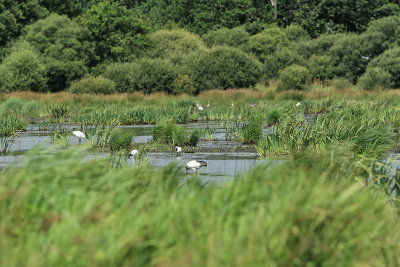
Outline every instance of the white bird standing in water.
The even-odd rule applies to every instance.
[[[81,144],[81,140],[84,139],[86,139],[86,137],[84,133],[80,131],[75,131],[75,130],[74,128],[72,132],[73,134],[73,135],[77,137],[79,141],[79,144]]]
[[[207,166],[207,163],[205,161],[201,161],[193,160],[191,161],[189,161],[186,165],[186,172],[189,172],[187,171],[191,169],[196,172],[197,172],[198,169],[204,166]]]
[[[138,154],[138,150],[134,149],[135,150],[132,150],[128,156],[129,159],[137,155]]]
[[[296,108],[300,108],[301,107],[301,103],[299,101],[296,105]]]
[[[175,146],[175,151],[178,156],[182,151],[182,148],[177,146]]]

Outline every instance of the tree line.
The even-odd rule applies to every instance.
[[[162,91],[175,94],[184,93],[195,94],[204,90],[248,87],[270,80],[278,80],[278,90],[295,89],[303,90],[312,80],[326,84],[335,79],[357,84],[364,89],[385,88],[399,88],[400,52],[398,47],[400,27],[400,8],[396,1],[380,0],[376,1],[360,0],[352,1],[338,0],[315,1],[307,0],[277,1],[276,11],[269,1],[246,0],[230,1],[179,0],[61,1],[41,0],[11,1],[0,0],[0,57],[0,92],[27,90],[42,92],[56,92],[66,90],[79,93],[85,92],[106,93],[141,91],[147,93]]]

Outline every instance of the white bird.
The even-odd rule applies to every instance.
[[[366,60],[370,60],[370,57],[368,56],[362,56],[360,57]]]
[[[128,156],[129,159],[137,155],[138,154],[138,150],[134,149],[135,150],[132,150]]]
[[[234,103],[232,102],[230,106],[232,109],[234,107]]]
[[[301,107],[301,103],[299,101],[296,105],[296,108],[300,108]]]
[[[199,105],[198,108],[199,111],[203,111],[204,110],[203,106]]]
[[[80,144],[82,139],[86,139],[86,137],[84,133],[80,131],[76,131],[73,129],[75,131],[72,131],[73,135],[77,137],[79,141],[79,145]]]
[[[255,104],[249,104],[248,106],[252,108],[253,108],[257,105]]]
[[[182,148],[177,146],[175,146],[175,151],[178,155],[179,154],[182,152]]]
[[[205,161],[201,161],[193,160],[191,161],[189,161],[186,165],[186,170],[188,173],[188,170],[192,169],[192,170],[197,172],[198,169],[204,166],[207,166],[207,163]]]

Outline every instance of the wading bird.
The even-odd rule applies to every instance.
[[[205,161],[201,161],[194,160],[190,161],[186,164],[186,172],[187,172],[191,169],[196,172],[197,172],[198,169],[204,166],[207,166],[207,163]]]
[[[132,150],[128,156],[129,159],[137,155],[138,154],[138,150],[134,149],[135,150]]]
[[[175,146],[175,151],[178,156],[182,151],[182,148],[177,146]]]
[[[72,132],[74,136],[76,136],[78,138],[79,142],[79,144],[81,144],[81,140],[86,138],[85,134],[84,133],[80,131],[76,131],[75,128],[74,128]]]

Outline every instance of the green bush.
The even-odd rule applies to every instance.
[[[128,89],[131,91],[140,91],[148,94],[158,92],[163,92],[172,93],[173,89],[173,82],[178,78],[178,73],[174,65],[167,59],[149,59],[145,58],[141,60],[132,63],[132,87]]]
[[[245,51],[253,54],[263,63],[267,56],[275,52],[278,47],[281,46],[287,45],[288,40],[283,30],[277,27],[271,27],[266,29],[260,33],[250,37],[248,41],[244,46]]]
[[[187,75],[183,75],[179,74],[177,78],[173,81],[172,86],[172,92],[174,95],[185,94],[183,93],[192,95],[195,94],[196,90],[195,85],[192,79]]]
[[[333,61],[331,57],[332,56],[324,55],[312,55],[309,59],[307,63],[307,66],[310,71],[313,80],[317,80],[324,81],[331,79],[334,77],[334,70]]]
[[[238,47],[242,45],[247,42],[250,36],[248,32],[242,27],[238,27],[231,29],[225,28],[221,28],[217,30],[211,31],[210,31],[206,34],[202,36],[204,40],[208,47],[219,46],[231,46]]]
[[[373,57],[378,55],[397,44],[399,44],[400,32],[400,18],[396,16],[392,16],[379,19],[372,21],[367,29],[361,36],[363,40],[363,52],[365,56]]]
[[[134,86],[134,74],[135,64],[131,63],[114,63],[109,65],[108,65],[102,75],[103,76],[108,79],[113,81],[115,84],[117,93],[118,92],[127,92],[133,90]]]
[[[87,67],[94,62],[95,58],[93,43],[89,42],[89,33],[87,30],[65,16],[61,16],[56,14],[51,14],[46,18],[38,21],[31,25],[25,27],[21,38],[31,44],[43,57],[43,61],[46,67],[46,74],[48,78],[47,83],[50,90],[54,92],[63,90],[69,86],[71,81],[83,77],[87,72]]]
[[[174,54],[186,54],[197,50],[206,49],[203,40],[196,34],[187,31],[183,29],[178,29],[176,30],[160,30],[150,35],[154,42],[154,49],[149,53],[154,57],[169,57]]]
[[[277,82],[277,91],[294,90],[305,90],[311,79],[311,77],[308,69],[305,67],[297,65],[292,65],[290,66],[285,68],[281,73],[279,78]]]
[[[378,67],[374,67],[370,68],[367,68],[367,70],[360,78],[357,85],[361,88],[365,90],[380,89],[388,89],[393,87],[393,79],[392,75],[388,72]]]
[[[341,37],[335,40],[332,46],[329,50],[329,54],[334,62],[334,71],[335,75],[339,77],[343,77],[353,82],[355,82],[359,76],[363,74],[368,63],[368,61],[363,58],[363,41],[360,35],[354,34],[344,34],[346,35],[341,35]]]
[[[289,42],[293,42],[306,41],[310,39],[310,37],[305,29],[300,26],[295,24],[291,24],[284,29],[284,32]]]
[[[279,49],[273,54],[266,57],[264,63],[264,77],[267,79],[277,79],[280,71],[286,67],[294,64],[301,65],[305,65],[306,63],[305,59],[297,53],[297,52],[286,47],[282,47],[284,48]]]
[[[262,65],[254,58],[239,49],[231,47],[214,47],[212,49],[191,54],[186,60],[185,65],[187,63],[189,75],[192,79],[198,92],[205,90],[214,89],[243,88],[254,86],[259,80],[261,76],[261,69]]]
[[[11,53],[4,59],[0,66],[0,92],[23,91],[28,91],[43,92],[47,91],[45,67],[42,62],[39,56],[29,44],[25,43],[20,43],[13,48]]]
[[[116,92],[115,86],[114,82],[106,78],[100,76],[98,77],[85,77],[78,81],[74,81],[69,89],[70,92],[78,94],[83,93],[107,94],[111,94]]]
[[[123,149],[129,148],[130,145],[133,137],[135,135],[131,132],[129,132],[123,131],[119,129],[114,129],[111,134],[109,140],[109,146],[111,151],[117,151]]]
[[[334,78],[334,79],[330,81],[330,85],[335,89],[339,90],[348,89],[352,87],[353,85],[353,83],[347,79],[345,78]]]
[[[385,51],[384,53],[373,59],[371,61],[368,65],[367,71],[372,68],[379,68],[384,71],[388,73],[392,76],[392,78],[389,83],[391,83],[393,88],[400,88],[400,47],[396,47]]]

